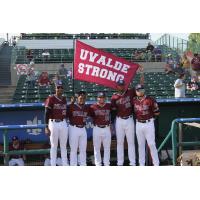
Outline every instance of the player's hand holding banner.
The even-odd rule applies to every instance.
[[[125,80],[125,87],[128,88],[129,84],[134,76],[135,76],[137,70],[140,65],[135,63],[131,63],[122,58],[120,58],[111,54],[97,49],[81,42],[77,40],[75,46],[74,69],[74,79],[79,80],[90,82],[92,82],[116,89],[116,82],[121,79]]]

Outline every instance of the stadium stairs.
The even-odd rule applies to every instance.
[[[11,72],[10,68],[11,64],[11,55],[12,49],[13,47],[6,45],[5,45],[1,48],[0,53],[0,104],[3,103],[11,103],[12,101],[12,97],[14,92],[16,88],[15,86],[11,86]]]
[[[15,89],[16,91],[16,86],[0,86],[0,104],[7,104],[12,103],[12,100]]]
[[[3,46],[3,47],[0,51],[0,85],[3,86],[1,85],[6,85],[6,86],[11,84],[11,74],[10,69],[11,59],[11,55],[12,49],[13,47],[6,45],[7,46]]]

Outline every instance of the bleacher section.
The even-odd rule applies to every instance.
[[[138,33],[85,33],[75,34],[57,33],[32,33],[28,34],[24,33],[21,33],[20,39],[24,40],[43,39],[71,39],[75,38],[80,39],[149,39],[149,33],[144,34]]]
[[[21,34],[21,36],[17,43],[16,47],[13,51],[13,59],[12,57],[13,64],[20,64],[29,63],[31,59],[27,59],[27,52],[31,52],[31,55],[36,63],[44,63],[44,56],[41,55],[45,50],[49,52],[49,59],[45,63],[52,63],[65,62],[69,63],[73,61],[74,51],[74,39],[78,39],[87,44],[99,49],[102,49],[106,51],[114,54],[120,57],[123,57],[129,60],[133,59],[135,61],[133,56],[134,52],[139,51],[144,52],[149,42],[152,42],[150,38],[148,33],[144,34],[136,33],[118,33],[120,34],[112,33],[84,33],[76,34],[54,33],[33,33],[31,34]],[[145,58],[141,58],[140,60],[145,60]]]
[[[154,97],[158,99],[174,98],[174,86],[173,88],[174,83],[178,76],[172,75],[167,75],[162,72],[150,72],[145,74],[145,86],[147,94]],[[26,75],[21,75],[18,82],[16,90],[13,97],[13,103],[25,103],[42,102],[46,99],[48,95],[54,94],[55,88],[53,85],[41,88],[37,85],[33,88],[28,88],[26,81]],[[83,90],[87,92],[87,100],[90,101],[96,100],[96,96],[98,91],[105,91],[109,99],[115,91],[113,89],[107,88],[103,86],[92,83],[83,82],[79,81],[75,81],[75,92],[80,91],[78,90]],[[63,79],[64,89],[64,93],[69,100],[73,93],[73,83],[71,79]],[[195,98],[200,98],[200,91],[186,91],[186,97],[190,98],[194,97]],[[140,76],[137,74],[130,86],[133,86],[139,83]],[[187,77],[186,82],[189,82],[189,77]],[[49,75],[50,79],[54,76],[53,75]]]
[[[72,49],[49,49],[48,51],[50,54],[49,60],[45,61],[42,55],[43,51],[42,49],[31,49],[30,51],[35,63],[37,64],[40,63],[63,63],[61,62],[67,63],[71,63],[73,62],[74,54],[74,50]],[[133,48],[109,48],[105,49],[100,49],[106,52],[111,53],[119,57],[125,58],[126,59],[130,61],[139,62],[144,62],[146,61],[145,48],[139,48],[141,49]],[[29,63],[27,56],[27,54],[29,50],[24,48],[20,48],[22,49],[16,51],[16,59],[15,64]],[[139,58],[134,56],[134,54],[138,51],[142,54]],[[153,56],[152,58],[152,62],[155,60]]]

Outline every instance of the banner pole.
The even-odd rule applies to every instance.
[[[73,90],[73,96],[75,96],[75,86],[74,73],[74,68],[75,54],[75,46],[76,40],[73,36],[73,47],[74,51],[73,64],[73,76],[72,80]]]

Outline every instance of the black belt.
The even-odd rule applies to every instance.
[[[131,114],[130,116],[122,117],[118,116],[121,118],[126,120],[127,119],[131,118],[132,116]]]
[[[95,125],[100,128],[105,128],[111,126],[109,125]]]
[[[56,122],[61,122],[65,120],[63,119],[51,119],[51,121]]]
[[[149,119],[147,120],[137,120],[137,122],[144,123],[150,122],[152,120]]]
[[[72,125],[70,126],[74,126],[80,128],[86,127],[85,126],[85,125]]]

